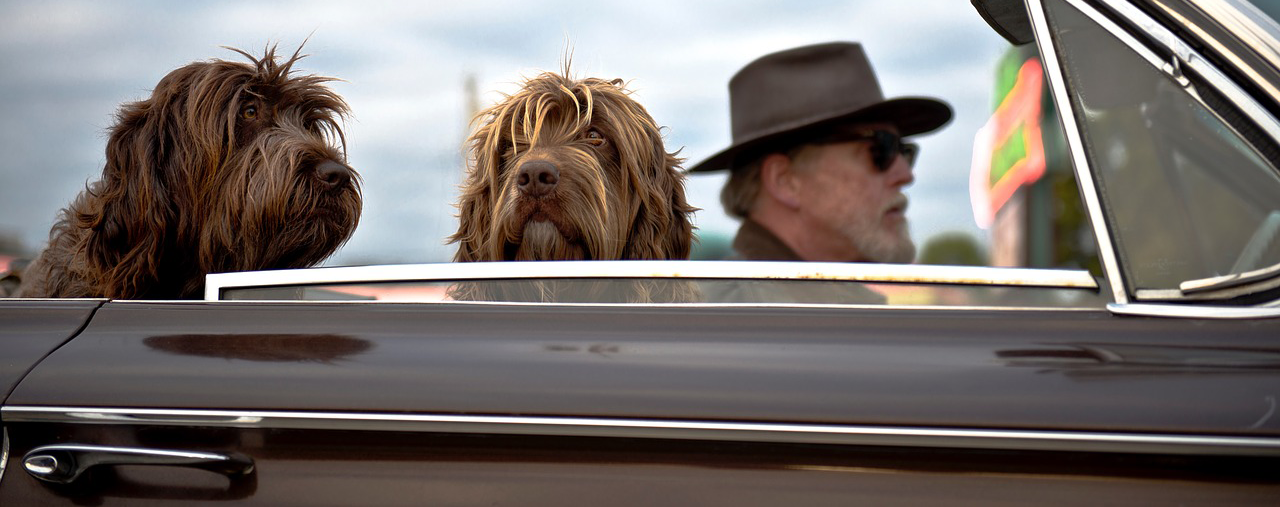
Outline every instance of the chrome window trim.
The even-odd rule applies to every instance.
[[[729,302],[721,303],[609,303],[473,301],[384,301],[362,300],[258,300],[245,299],[213,301],[218,304],[251,304],[255,306],[278,305],[434,305],[447,306],[468,305],[491,306],[571,307],[590,308],[674,308],[691,309],[736,308],[783,309],[790,308],[891,311],[959,311],[963,312],[982,311],[1039,312],[1107,312],[1103,306],[986,306],[966,305],[962,306],[844,303]],[[202,300],[120,300],[110,302],[114,305],[163,304],[169,305],[206,306],[211,302]]]
[[[1280,437],[1256,437],[1077,431],[976,429],[891,426],[847,425],[603,418],[328,412],[253,411],[26,406],[6,406],[0,413],[9,423],[70,423],[273,429],[323,429],[342,430],[632,438],[850,445],[861,445],[1051,451],[1078,451],[1193,455],[1280,456]]]
[[[1042,59],[1055,106],[1058,110],[1079,189],[1093,226],[1100,260],[1111,287],[1114,303],[1127,304],[1129,300],[1126,290],[1128,283],[1127,278],[1119,269],[1118,255],[1112,242],[1111,225],[1105,218],[1101,205],[1101,198],[1086,153],[1074,106],[1067,93],[1064,74],[1055,47],[1042,0],[1025,0],[1040,55]]]
[[[1280,23],[1259,9],[1252,2],[1241,0],[1189,0],[1187,1],[1209,15],[1243,40],[1247,46],[1256,51],[1274,66],[1280,69]]]
[[[205,301],[218,301],[223,289],[345,283],[361,283],[498,279],[565,278],[654,278],[810,280],[853,281],[887,283],[990,285],[1057,288],[1098,289],[1097,283],[1087,271],[996,267],[850,263],[737,261],[561,261],[442,263],[337,267],[210,274],[206,276]]]
[[[1255,319],[1280,318],[1280,308],[1274,307],[1233,307],[1193,305],[1143,304],[1113,304],[1107,304],[1107,309],[1111,312],[1118,315],[1162,317],[1212,319]]]
[[[1172,32],[1133,5],[1117,0],[1099,0],[1114,12],[1139,28],[1153,40],[1177,57],[1180,63],[1200,75],[1204,80],[1267,133],[1274,140],[1280,143],[1280,123],[1232,80]],[[1083,0],[1065,0],[1075,6],[1114,36],[1118,38],[1158,69],[1168,73],[1167,63],[1127,32],[1099,13],[1081,7]],[[1189,87],[1192,96],[1209,110],[1213,111],[1194,91],[1194,87]],[[1267,84],[1259,76],[1253,76],[1258,83]],[[1238,68],[1243,68],[1241,63],[1234,62]]]
[[[1219,24],[1276,69],[1280,69],[1280,47],[1275,46],[1275,41],[1280,40],[1280,26],[1263,14],[1256,12],[1255,6],[1240,0],[1184,0]],[[1280,102],[1280,89],[1264,79],[1256,70],[1249,66],[1236,54],[1228,50],[1222,42],[1211,36],[1201,27],[1192,23],[1162,1],[1154,1],[1154,5],[1158,6],[1164,14],[1176,20],[1180,26],[1193,33],[1247,76],[1275,100]]]
[[[7,426],[0,430],[0,481],[2,483],[7,463],[10,450],[8,432]]]
[[[111,301],[109,298],[89,297],[65,298],[9,298],[0,298],[0,301],[7,302],[63,302],[86,301],[93,301],[103,303]]]

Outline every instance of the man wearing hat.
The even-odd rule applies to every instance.
[[[730,177],[720,197],[728,213],[744,220],[733,242],[736,259],[910,263],[916,255],[905,216],[907,200],[901,189],[913,182],[912,163],[918,148],[902,138],[938,129],[949,121],[953,113],[946,103],[930,98],[884,98],[872,68],[859,43],[837,42],[796,48],[766,55],[745,66],[729,82],[733,145],[690,168],[690,172],[730,169]]]

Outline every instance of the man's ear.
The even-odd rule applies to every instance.
[[[762,191],[766,192],[776,201],[789,208],[795,209],[800,207],[800,186],[791,160],[788,156],[778,153],[773,153],[765,157],[761,164],[760,172]]]

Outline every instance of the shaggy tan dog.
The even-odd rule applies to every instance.
[[[686,202],[681,160],[664,148],[660,127],[641,105],[630,97],[621,80],[571,79],[567,66],[560,74],[547,72],[525,82],[521,90],[476,116],[476,130],[469,140],[470,164],[458,206],[461,224],[449,242],[460,244],[454,261],[494,261],[688,259],[693,239],[690,215],[697,210]],[[451,297],[463,300],[616,302],[689,301],[698,297],[692,285],[682,281],[564,281],[490,282],[459,283],[450,289]]]
[[[470,165],[458,207],[460,214],[459,230],[449,240],[460,244],[454,261],[673,259],[687,259],[692,244],[691,207],[686,203],[679,158],[665,150],[659,126],[640,104],[630,98],[621,80],[570,79],[567,67],[562,74],[544,73],[525,82],[520,91],[477,115],[477,129],[469,139]]]

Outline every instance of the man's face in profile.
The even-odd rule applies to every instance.
[[[816,145],[812,152],[797,157],[799,179],[803,187],[801,195],[805,196],[801,209],[805,223],[848,244],[849,260],[890,263],[910,263],[915,257],[915,247],[910,238],[906,215],[907,199],[901,190],[915,179],[907,156],[891,154],[886,168],[882,170],[873,162],[874,142],[865,140]],[[865,131],[886,130],[897,133],[893,126],[886,125],[865,125]]]

